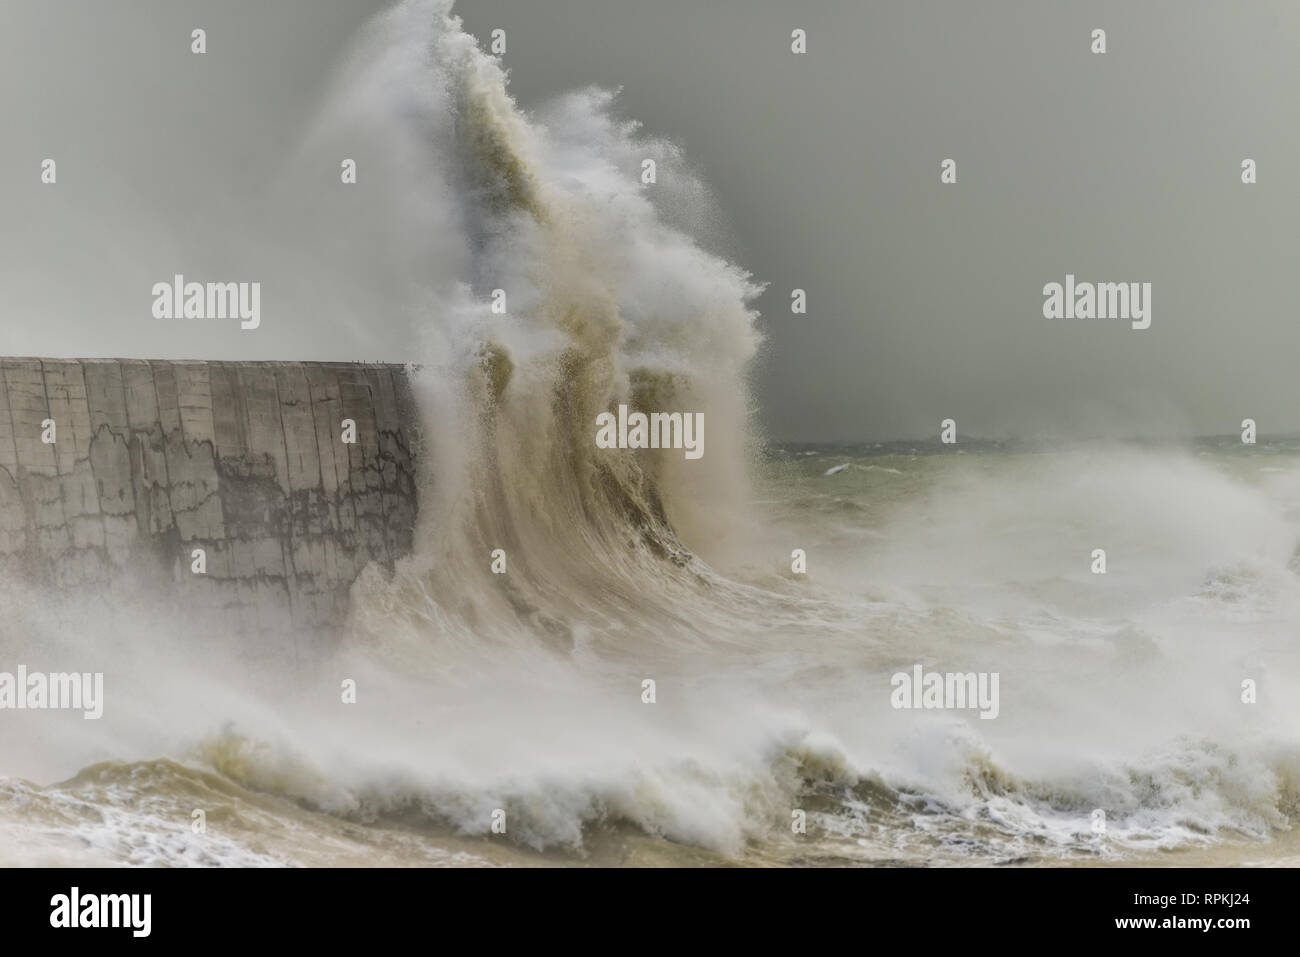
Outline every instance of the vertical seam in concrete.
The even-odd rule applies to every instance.
[[[55,482],[59,492],[59,503],[63,518],[63,527],[67,532],[70,545],[69,551],[75,551],[75,533],[68,520],[63,479],[59,463],[59,454],[57,450],[57,420],[54,420],[55,438],[53,453],[55,472]],[[39,361],[41,371],[43,392],[46,403],[47,417],[53,420],[46,370],[46,360]],[[55,564],[55,580],[57,585],[58,576],[56,559]]]
[[[282,562],[285,572],[286,598],[288,602],[290,619],[295,620],[295,593],[297,586],[296,570],[293,559],[294,531],[292,476],[285,430],[284,409],[279,390],[279,382],[276,363],[271,370],[271,377],[274,388],[278,419],[280,423],[281,441],[285,465],[285,485],[287,526],[285,536],[281,543]],[[299,666],[298,643],[296,629],[290,629],[294,652],[295,666]]]
[[[311,384],[310,377],[304,367],[303,376],[307,391],[307,406],[309,415],[311,419],[313,440],[316,450],[316,458],[318,465],[319,488],[321,493],[322,501],[326,498],[323,473],[323,464],[315,415],[315,404],[312,398]]]
[[[342,450],[344,473],[342,479],[338,479],[338,455],[334,455],[337,492],[341,497],[341,503],[345,503],[352,514],[353,530],[356,541],[360,543],[360,519],[356,505],[356,494],[352,486],[351,450],[349,446],[343,445]],[[342,419],[348,417],[343,398],[343,385],[339,367],[330,364],[329,369],[337,397],[336,414],[339,418],[340,426],[331,428],[331,434],[338,434],[336,429],[340,427]],[[361,547],[358,543],[352,550],[350,560],[355,561],[355,553]],[[342,445],[341,438],[337,444]]]
[[[34,510],[29,514],[29,507],[27,497],[24,493],[22,478],[25,469],[22,464],[18,449],[18,436],[13,411],[12,393],[9,389],[7,378],[7,363],[0,360],[0,380],[3,384],[8,398],[8,411],[15,456],[14,482],[23,509],[25,521],[32,533],[24,532],[24,551],[38,547],[40,534],[36,528]]]
[[[157,388],[157,376],[152,360],[146,360],[146,365],[150,373],[150,383],[155,396],[155,405],[162,442],[161,455],[165,480],[168,514],[171,525],[177,527],[175,511],[172,500],[171,489],[172,485],[166,451],[167,443],[167,435],[162,415],[161,400]]]
[[[15,473],[14,477],[16,485],[19,481],[19,474],[22,470],[17,444],[17,434],[16,423],[13,416],[12,397],[7,380],[7,369],[5,361],[0,361],[0,380],[9,399],[8,404],[8,414],[11,430],[11,438],[14,448]]]
[[[376,431],[375,437],[376,445],[376,473],[379,481],[378,494],[382,529],[381,533],[383,553],[388,562],[392,563],[391,552],[389,548],[389,530],[385,499],[383,460],[382,433],[378,406],[375,397],[375,391],[373,382],[367,374],[366,380],[371,409],[371,415]]]
[[[311,430],[315,449],[318,474],[318,484],[321,502],[326,506],[326,520],[329,516],[328,503],[324,480],[324,464],[320,447],[318,430],[315,418],[315,404],[312,392],[311,375],[304,364],[301,369],[306,392],[306,401],[308,413],[311,421]],[[322,573],[326,573],[329,565],[328,548],[322,543],[321,548],[321,565]],[[336,518],[334,522],[334,531],[336,543],[338,528],[342,525]],[[331,456],[331,468],[333,469],[333,456]]]
[[[76,360],[78,372],[81,378],[90,433],[87,448],[87,463],[96,497],[96,506],[99,517],[103,539],[103,555],[105,562],[105,573],[111,577],[111,557],[109,551],[109,533],[104,514],[104,504],[98,480],[95,474],[92,452],[93,444],[97,436],[97,431],[94,427],[93,414],[89,389],[86,381],[84,360]],[[111,439],[112,431],[110,424],[109,433]],[[74,471],[76,465],[74,456]]]
[[[137,476],[135,460],[133,454],[134,430],[131,420],[131,412],[127,386],[127,367],[119,361],[118,365],[120,374],[119,379],[122,386],[121,394],[123,405],[125,434],[124,438],[130,470],[130,475],[132,484],[131,497],[136,529],[138,534],[143,531],[140,527],[141,518],[137,491],[143,483],[142,476]]]
[[[175,510],[172,506],[172,469],[166,460],[166,429],[162,422],[162,400],[159,396],[159,378],[151,360],[146,362],[149,372],[149,384],[153,390],[153,405],[156,409],[159,417],[159,432],[162,437],[162,447],[159,451],[162,456],[162,476],[166,482],[166,515],[175,527]]]

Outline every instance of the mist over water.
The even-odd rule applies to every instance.
[[[527,116],[510,99],[504,74],[439,2],[410,2],[387,12],[358,41],[303,141],[305,153],[363,141],[384,170],[358,216],[376,226],[374,243],[356,239],[359,316],[405,311],[420,325],[421,490],[416,551],[389,576],[371,567],[352,588],[352,617],[337,644],[291,634],[273,647],[250,648],[216,622],[183,622],[162,599],[128,590],[76,604],[10,588],[8,646],[37,666],[106,672],[106,716],[25,714],[0,757],[0,856],[6,863],[339,864],[1107,862],[1209,853],[1225,860],[1285,861],[1298,853],[1289,828],[1300,798],[1300,674],[1292,637],[1300,620],[1300,448],[1098,446],[1042,451],[760,446],[746,376],[760,345],[752,304],[760,284],[692,239],[713,217],[707,193],[671,145],[645,139],[606,90],[578,90]],[[619,406],[704,413],[708,451],[696,462],[673,450],[598,450],[595,416]],[[891,708],[890,677],[919,663],[933,670],[1000,674],[999,716]],[[310,192],[288,182],[278,201],[311,223]],[[674,171],[649,190],[638,181],[644,157]],[[1259,703],[1241,704],[1241,679],[1259,681]],[[207,809],[209,834],[190,832],[192,809]],[[342,679],[357,681],[357,704],[338,703]],[[1092,575],[1089,555],[1107,549],[1109,573]],[[792,811],[808,812],[808,835],[791,834]],[[792,549],[807,552],[808,574],[791,573]],[[1095,809],[1106,811],[1107,837],[1092,832]],[[495,810],[506,811],[507,833],[490,833]],[[504,549],[507,573],[491,572],[493,550]],[[504,315],[489,308],[494,289],[508,296]]]

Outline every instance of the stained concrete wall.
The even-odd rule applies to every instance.
[[[411,549],[417,504],[412,452],[415,416],[408,380],[401,366],[325,363],[11,359],[0,360],[0,574],[17,576],[49,590],[158,583],[191,608],[215,609],[244,634],[293,625],[329,628],[345,618],[349,585],[370,561],[388,566]],[[207,574],[191,573],[191,552],[198,547],[206,550]],[[356,421],[356,444],[343,443],[341,422]],[[55,422],[55,444],[42,442],[43,421]]]

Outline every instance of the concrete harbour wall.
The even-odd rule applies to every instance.
[[[117,581],[152,582],[174,591],[188,608],[219,609],[245,635],[285,624],[325,628],[343,620],[352,581],[372,560],[388,567],[411,550],[417,508],[414,463],[416,416],[406,372],[402,366],[339,363],[166,361],[9,358],[0,360],[0,572],[51,589],[112,588]],[[206,551],[206,575],[191,572],[192,551]],[[356,421],[356,443],[341,440],[344,419]],[[48,419],[54,421],[54,443],[46,443]]]

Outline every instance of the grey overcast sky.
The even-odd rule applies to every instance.
[[[507,30],[511,90],[526,110],[563,91],[592,84],[621,89],[619,114],[682,146],[692,169],[709,184],[726,223],[708,242],[770,286],[758,302],[766,344],[753,381],[766,430],[774,439],[877,439],[936,435],[942,418],[956,417],[962,434],[1232,432],[1247,415],[1265,432],[1300,431],[1300,325],[1294,290],[1300,244],[1300,4],[1292,0],[1093,2],[1018,0],[808,0],[467,0],[456,9],[481,42],[497,27]],[[0,6],[0,298],[6,355],[344,359],[401,359],[411,354],[411,318],[392,314],[350,322],[322,309],[267,319],[256,334],[151,320],[149,286],[172,272],[177,247],[212,270],[256,261],[257,244],[231,239],[230,211],[269,177],[337,179],[334,157],[320,171],[285,169],[357,28],[387,4],[356,0],[5,0]],[[1080,280],[1151,282],[1152,328],[1102,321],[1045,321],[1042,287],[1073,272]],[[42,158],[58,158],[58,188],[38,184]],[[210,54],[189,54],[192,27],[208,29]],[[808,315],[790,315],[791,288],[808,290]],[[337,240],[355,225],[342,214],[322,232]],[[1257,160],[1259,183],[1241,184],[1240,162]],[[790,31],[807,30],[808,53],[790,53]],[[956,160],[957,184],[939,183],[941,160]],[[1106,29],[1108,52],[1090,53],[1090,32]],[[339,300],[319,291],[298,301]]]

